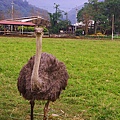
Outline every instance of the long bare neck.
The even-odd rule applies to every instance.
[[[32,89],[33,89],[37,86],[42,86],[41,85],[42,82],[40,81],[38,82],[39,75],[38,74],[40,63],[41,56],[42,50],[42,35],[37,35],[36,38],[36,52],[34,64],[31,78]],[[39,84],[40,85],[38,85],[38,84]]]

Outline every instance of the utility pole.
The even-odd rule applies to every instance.
[[[112,39],[113,41],[114,31],[114,13],[112,16]]]
[[[75,18],[76,22],[75,20],[76,24],[75,22],[76,25],[78,22],[77,18],[78,10],[77,5],[76,7],[76,14]],[[75,24],[75,30],[76,32],[77,27]]]
[[[14,19],[14,4],[13,0],[12,0],[12,4],[11,2],[12,8],[12,14],[11,15],[13,21]],[[13,25],[11,25],[11,31],[13,31]]]
[[[12,0],[12,4],[11,2],[12,8],[12,20],[14,20],[14,4],[13,0]]]
[[[76,6],[76,23],[78,23],[77,16],[78,12],[78,8]]]

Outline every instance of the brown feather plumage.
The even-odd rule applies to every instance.
[[[19,92],[20,92],[25,99],[30,100],[44,100],[55,101],[59,96],[62,90],[64,90],[67,85],[67,82],[69,77],[65,66],[63,62],[58,61],[53,55],[46,53],[42,53],[40,62],[39,71],[39,79],[41,79],[43,84],[42,83],[42,87],[39,89],[31,92],[31,78],[34,62],[35,56],[31,57],[27,64],[23,66],[23,68],[21,70],[19,75],[17,84]]]

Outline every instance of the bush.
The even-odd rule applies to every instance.
[[[23,26],[24,33],[25,32],[34,32],[34,27],[28,26],[30,27]],[[19,26],[18,29],[20,32],[22,30],[22,26]]]
[[[76,35],[77,36],[83,35],[82,34],[83,30],[82,29],[78,29],[78,31],[77,29],[75,33]]]
[[[43,32],[48,32],[48,30],[45,26]]]

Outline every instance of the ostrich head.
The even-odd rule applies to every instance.
[[[39,28],[41,27],[37,28],[36,26],[35,30],[35,34],[38,35],[43,35],[43,28]]]

